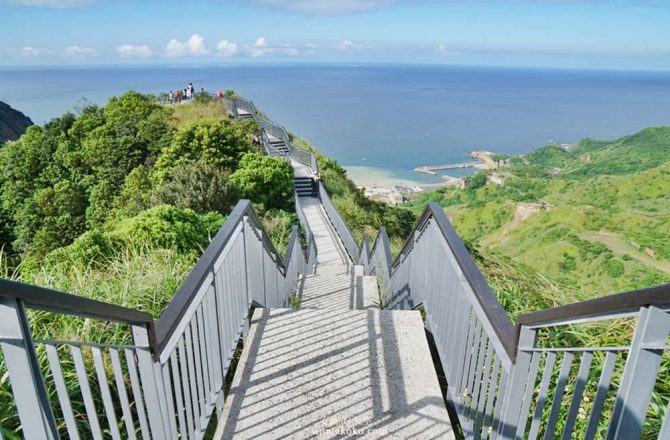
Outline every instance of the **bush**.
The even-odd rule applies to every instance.
[[[255,203],[261,204],[266,208],[290,208],[292,204],[293,178],[293,169],[286,161],[277,157],[269,157],[259,153],[248,153],[243,156],[236,171],[230,175],[230,182],[240,197],[249,199]]]
[[[190,209],[181,209],[167,205],[160,205],[144,211],[135,217],[118,222],[111,232],[111,238],[125,243],[146,243],[150,245],[176,249],[183,252],[194,251],[199,252],[209,243],[210,239],[222,225],[225,219],[223,215],[216,213],[209,213],[202,215],[196,213]]]
[[[622,276],[625,272],[625,268],[622,262],[618,260],[614,259],[609,259],[605,264],[606,271],[609,276],[613,278],[618,278]]]
[[[175,169],[166,177],[163,183],[153,190],[152,205],[167,204],[180,208],[188,208],[200,213],[204,213],[212,211],[223,213],[230,209],[234,201],[229,189],[229,175],[227,171],[215,167],[202,160],[200,160]]]
[[[243,155],[253,149],[249,135],[250,131],[249,124],[244,121],[239,121],[227,119],[197,120],[178,130],[175,134],[171,145],[165,149],[163,153],[156,162],[157,176],[159,180],[166,178],[172,170],[189,163],[201,160],[215,167],[230,170],[235,169]]]

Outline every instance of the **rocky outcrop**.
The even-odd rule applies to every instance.
[[[18,139],[25,131],[29,126],[33,125],[32,121],[20,111],[14,109],[5,103],[0,101],[0,145],[4,144],[5,141]]]

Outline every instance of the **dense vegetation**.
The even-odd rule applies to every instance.
[[[206,101],[170,107],[161,106],[154,97],[130,92],[118,98],[111,98],[105,107],[87,106],[77,115],[70,112],[41,126],[32,126],[17,142],[8,142],[0,151],[0,230],[3,249],[3,275],[29,282],[123,304],[132,307],[142,304],[144,309],[158,315],[229,212],[240,197],[251,198],[280,248],[285,244],[289,227],[296,217],[291,211],[292,171],[287,162],[263,156],[252,140],[256,127],[254,122],[229,119],[222,105]],[[115,271],[120,263],[139,271],[122,278],[106,276]],[[152,289],[148,286],[161,286],[150,305],[136,292]],[[152,274],[144,280],[145,286],[123,282],[126,277],[142,277],[145,270]],[[74,281],[83,275],[105,281],[80,285]],[[155,260],[163,260],[165,271],[156,270]],[[107,292],[124,287],[125,292],[110,296]]]
[[[5,143],[0,150],[0,264],[1,276],[150,312],[156,317],[163,311],[239,198],[251,199],[279,251],[284,252],[291,226],[298,220],[293,211],[292,194],[293,171],[284,160],[264,156],[253,140],[257,130],[255,122],[229,119],[224,106],[207,99],[197,99],[194,103],[168,107],[160,105],[154,97],[131,92],[117,98],[111,98],[105,107],[87,106],[78,114],[68,113],[42,126],[32,126],[18,141]],[[34,337],[61,340],[99,342],[127,342],[128,330],[115,324],[32,311],[31,324]],[[0,355],[0,427],[4,438],[17,438],[18,423],[3,361]],[[87,419],[80,402],[74,402],[78,418]],[[63,364],[66,374],[72,374],[72,364]],[[41,362],[46,362],[44,349],[37,352]],[[55,400],[55,391],[50,385],[48,391]],[[100,400],[99,391],[94,389],[94,398]]]
[[[670,127],[648,128],[637,134],[611,142],[584,140],[567,151],[552,145],[540,148],[525,156],[510,158],[510,166],[494,171],[506,178],[503,186],[487,182],[488,172],[480,172],[471,179],[466,189],[447,189],[423,194],[408,206],[418,212],[430,200],[442,205],[502,304],[512,318],[522,313],[663,283],[670,282]],[[553,328],[545,333],[540,341],[555,347],[584,347],[628,345],[635,321],[622,319],[585,326],[566,326]],[[670,357],[666,351],[648,413],[642,438],[656,438],[670,397]],[[617,364],[614,381],[620,380],[623,364],[622,358]],[[598,353],[594,362],[597,374],[604,361]],[[593,399],[595,378],[584,394]],[[612,409],[613,397],[606,403],[606,412]],[[577,419],[577,427],[583,429],[584,419]],[[562,412],[559,427],[566,415]],[[569,387],[575,386],[572,378]]]
[[[444,207],[460,234],[472,249],[476,249],[484,270],[490,261],[501,261],[511,268],[520,268],[543,281],[530,288],[531,296],[548,298],[543,307],[644,287],[670,281],[670,134],[670,128],[659,127],[644,130],[637,134],[611,142],[584,140],[568,151],[552,146],[543,147],[523,157],[513,158],[509,167],[496,171],[506,178],[503,186],[486,183],[486,173],[481,172],[465,190],[447,189],[423,195],[411,205],[417,210],[428,201],[437,201]],[[519,270],[513,269],[508,275],[513,279],[521,277]],[[552,290],[561,294],[547,294],[546,281],[552,284]]]

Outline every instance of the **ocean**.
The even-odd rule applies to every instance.
[[[0,100],[20,110],[40,124],[80,105],[82,98],[101,105],[110,97],[131,89],[146,93],[159,93],[186,86],[190,82],[211,92],[230,88],[253,100],[260,109],[294,133],[305,138],[346,167],[353,178],[360,183],[417,182],[438,182],[441,178],[413,172],[414,167],[466,161],[471,150],[486,150],[520,155],[549,142],[573,143],[584,137],[611,140],[653,125],[670,125],[670,72],[582,71],[479,67],[381,65],[248,65],[244,66],[21,68],[0,68]],[[452,176],[469,171],[456,170]]]

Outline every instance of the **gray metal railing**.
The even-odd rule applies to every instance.
[[[253,102],[244,98],[236,96],[225,96],[223,100],[230,113],[235,117],[240,117],[239,109],[243,109],[245,112],[250,114],[259,125],[264,134],[262,140],[264,147],[269,155],[275,155],[268,152],[277,150],[265,144],[270,144],[267,134],[270,134],[283,142],[288,149],[290,157],[301,163],[310,167],[314,173],[318,173],[318,166],[315,154],[296,145],[292,142],[287,130],[282,126],[270,120],[259,114]]]
[[[305,232],[306,246],[305,258],[307,263],[307,268],[306,273],[314,273],[317,261],[317,249],[313,234],[304,214],[300,201],[300,197],[295,194],[294,195],[295,210],[298,216],[300,225],[304,228]]]
[[[356,262],[359,261],[359,257],[360,249],[356,242],[354,237],[339,213],[333,204],[322,182],[319,182],[319,195],[323,208],[334,228],[341,240],[352,262]]]
[[[668,338],[670,334],[670,286],[666,285],[519,316],[516,329],[488,286],[438,204],[431,204],[420,219],[416,228],[393,264],[389,265],[388,238],[381,230],[367,260],[361,259],[368,274],[377,274],[385,307],[399,309],[424,308],[426,326],[433,336],[448,383],[448,397],[454,406],[466,438],[534,439],[539,438],[596,438],[621,439],[638,438],[644,426],[652,394],[664,374],[659,368],[665,353],[667,363]],[[566,326],[570,327],[561,338],[544,337],[550,341],[564,339],[602,321],[614,321],[623,318],[632,320],[628,325],[635,328],[626,342],[614,347],[579,346],[575,343],[565,346],[543,343],[541,335]],[[659,439],[670,434],[670,418],[668,409],[658,431]]]
[[[301,247],[297,228],[293,229],[284,260],[280,258],[247,200],[241,201],[227,219],[155,325],[150,315],[130,309],[6,280],[0,280],[0,345],[8,373],[23,437],[30,439],[57,439],[61,434],[73,438],[153,438],[157,439],[178,438],[201,439],[213,413],[222,411],[224,383],[240,338],[247,332],[250,307],[254,304],[270,307],[287,307],[289,295],[296,292],[299,275],[309,272],[306,255],[313,254],[313,239],[309,239],[307,253]],[[121,344],[116,341],[91,343],[76,341],[33,340],[27,308],[122,324],[128,328]],[[56,396],[49,396],[50,389],[56,389]]]

